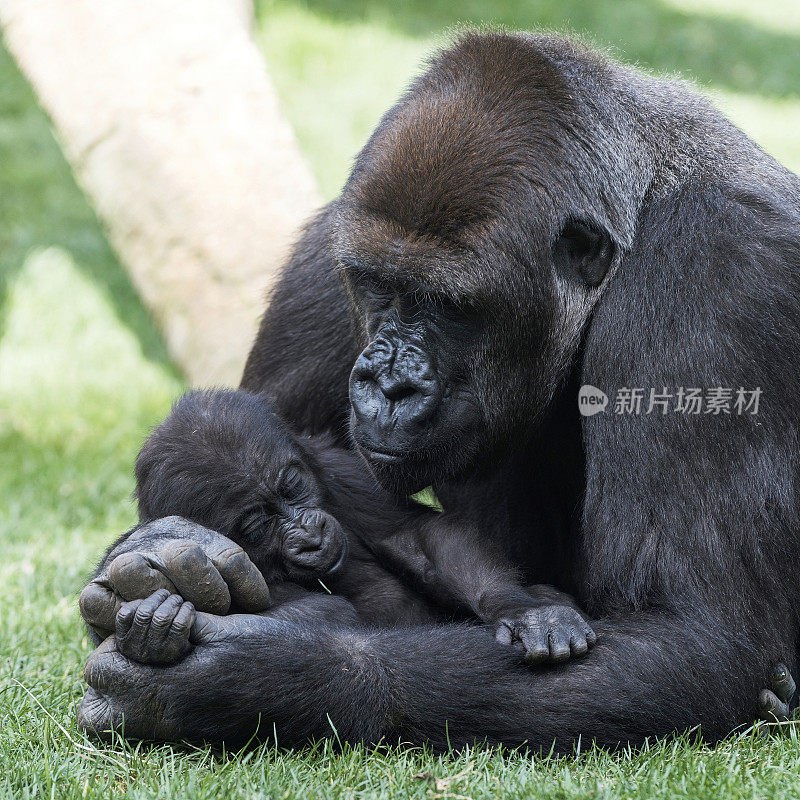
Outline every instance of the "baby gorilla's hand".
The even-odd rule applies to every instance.
[[[573,656],[583,655],[596,641],[596,634],[578,611],[567,605],[550,605],[524,609],[507,615],[499,620],[496,634],[497,642],[510,645],[519,644],[524,649],[526,662],[532,665],[550,662],[554,663],[564,661]]]
[[[145,599],[128,602],[122,605],[116,617],[116,635],[118,651],[133,660],[146,664],[172,664],[182,659],[191,648],[189,637],[196,615],[194,606],[176,594],[171,594],[165,589],[160,589]]]

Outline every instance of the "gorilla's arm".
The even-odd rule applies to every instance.
[[[498,641],[522,646],[529,664],[537,664],[546,660],[559,661],[585,653],[596,641],[595,633],[571,597],[549,586],[539,585],[522,587],[518,573],[503,554],[474,523],[456,513],[420,512],[410,525],[395,531],[389,536],[369,544],[381,563],[392,569],[409,584],[444,608],[452,608],[473,618],[495,626]]]
[[[496,625],[500,640],[521,644],[531,663],[580,655],[594,643],[594,632],[573,604],[535,596],[520,585],[517,572],[477,525],[458,513],[439,513],[410,502],[396,501],[380,489],[357,455],[333,444],[328,436],[303,437],[305,464],[324,488],[326,508],[343,526],[353,547],[358,540],[382,566],[444,611],[448,609]],[[135,467],[140,516],[145,521],[178,514],[232,539],[242,546],[270,584],[287,579],[277,531],[260,521],[264,516],[265,493],[281,467],[300,455],[285,440],[299,442],[272,411],[272,403],[242,390],[191,392],[183,397],[142,448]],[[384,570],[369,567],[362,558],[349,557],[329,582],[334,591],[353,600],[368,619],[383,612],[376,606],[391,607],[400,619],[396,579]],[[404,607],[420,607],[418,594],[406,593]],[[314,578],[313,568],[297,579]],[[257,522],[251,527],[243,519]],[[323,571],[317,577],[328,579]]]
[[[240,742],[248,739],[260,724],[264,736],[275,732],[281,744],[297,744],[313,738],[337,738],[343,741],[427,741],[439,750],[483,740],[548,749],[554,741],[559,751],[570,751],[579,740],[611,746],[642,743],[645,739],[702,724],[703,735],[711,741],[723,736],[740,722],[756,717],[759,680],[753,676],[768,673],[768,657],[727,629],[709,614],[670,615],[637,614],[598,623],[599,644],[586,658],[555,668],[530,670],[514,651],[496,643],[490,630],[464,625],[369,631],[287,623],[266,617],[199,615],[192,635],[196,645],[187,658],[171,668],[153,668],[125,659],[110,638],[90,659],[85,674],[90,687],[78,713],[81,726],[98,732],[119,727],[124,716],[126,735],[144,738]]]

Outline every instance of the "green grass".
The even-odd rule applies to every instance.
[[[132,463],[140,441],[183,386],[157,332],[74,181],[40,109],[4,50],[0,49],[0,798],[54,797],[275,798],[351,797],[762,798],[800,797],[800,752],[795,731],[770,739],[746,733],[712,749],[683,738],[641,752],[610,755],[591,750],[571,759],[531,759],[486,749],[439,759],[418,750],[371,753],[360,747],[338,755],[328,750],[278,753],[268,748],[234,756],[175,747],[98,747],[75,730],[74,708],[82,692],[81,667],[90,649],[76,613],[75,597],[101,548],[134,521]],[[574,27],[623,57],[659,72],[683,71],[715,95],[746,130],[791,167],[800,168],[800,5],[776,0],[592,0],[498,0],[487,18],[484,2],[425,0],[389,3],[366,0],[262,0],[258,12],[258,34],[288,112],[327,196],[335,194],[359,145],[446,27],[460,21],[495,21],[514,27]]]

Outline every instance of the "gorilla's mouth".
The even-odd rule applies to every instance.
[[[372,474],[380,484],[394,494],[407,495],[431,483],[431,468],[424,450],[405,450],[389,449],[359,443],[357,447]]]
[[[407,453],[371,448],[372,447],[361,446],[360,448],[365,458],[378,463],[388,465],[392,465],[400,463],[407,457]]]
[[[344,541],[337,560],[323,572],[328,576],[333,576],[340,570],[348,554],[348,545],[346,539]]]
[[[393,467],[419,459],[423,454],[425,448],[420,446],[423,442],[413,441],[411,436],[403,436],[396,426],[387,436],[379,427],[360,424],[353,414],[351,418],[351,435],[354,443],[362,456],[367,462],[376,466]]]

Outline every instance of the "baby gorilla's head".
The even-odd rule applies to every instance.
[[[192,391],[178,401],[171,415],[158,427],[136,460],[140,516],[150,519],[176,513],[219,531],[241,545],[269,580],[283,578],[303,582],[335,572],[346,556],[347,539],[338,521],[322,507],[326,500],[322,472],[309,445],[291,431],[265,398],[240,391]]]

